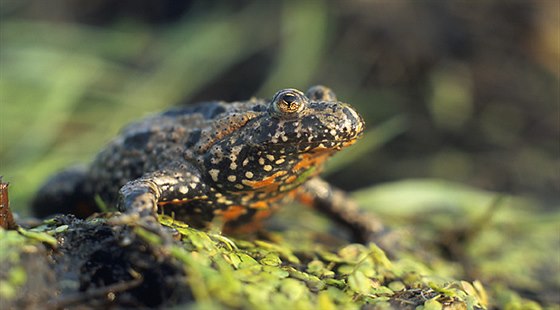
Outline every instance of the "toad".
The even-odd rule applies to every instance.
[[[359,211],[355,204],[340,190],[333,187],[318,176],[326,160],[338,151],[353,144],[364,132],[364,119],[349,105],[339,101],[333,91],[323,86],[314,86],[304,93],[295,89],[281,89],[270,100],[256,99],[228,103],[217,101],[173,109],[129,125],[97,155],[92,164],[85,168],[71,168],[51,177],[39,191],[33,203],[34,212],[40,216],[56,213],[73,213],[83,217],[95,211],[95,196],[124,213],[141,219],[156,219],[158,211],[170,214],[194,227],[207,227],[217,216],[224,224],[225,231],[244,230],[259,227],[260,222],[271,215],[280,206],[296,200],[320,210],[348,228],[358,241],[368,241],[383,228],[376,219]]]

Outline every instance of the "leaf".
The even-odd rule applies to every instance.
[[[439,302],[434,298],[434,299],[427,300],[424,304],[424,310],[442,310],[443,307],[441,303]]]
[[[389,282],[388,287],[393,291],[401,291],[406,289],[406,287],[404,283],[400,281],[394,281],[390,283]]]
[[[304,284],[301,282],[297,280],[288,278],[283,281],[280,288],[280,291],[285,294],[288,298],[292,300],[296,300],[302,297],[302,296],[307,290]]]
[[[239,265],[240,270],[241,269],[246,268],[253,266],[257,266],[256,265],[260,266],[260,264],[254,259],[250,256],[244,253],[238,253],[238,256],[241,261]]]
[[[348,286],[354,291],[364,295],[369,293],[371,288],[371,281],[359,270],[349,275],[348,280]]]
[[[322,310],[337,310],[336,306],[333,301],[330,297],[327,291],[323,291],[318,294],[317,300],[318,302],[318,308]]]
[[[225,254],[224,255],[224,259],[236,269],[238,269],[241,262],[241,260],[237,254],[235,253],[227,253]]]
[[[484,287],[480,281],[476,280],[473,283],[473,285],[477,292],[478,300],[482,306],[487,307],[488,305],[488,295]]]
[[[376,245],[372,243],[369,245],[370,249],[371,256],[375,263],[385,268],[390,269],[392,268],[392,264],[390,260],[387,257],[384,251]]]
[[[31,230],[27,230],[20,227],[19,227],[17,231],[22,235],[28,238],[32,239],[49,244],[52,247],[56,247],[57,243],[57,239],[50,235],[46,233],[42,232],[36,232]]]
[[[286,271],[280,268],[272,266],[263,266],[263,271],[267,272],[272,275],[278,278],[287,278],[289,275],[290,274]]]
[[[280,258],[275,254],[271,253],[269,253],[263,258],[259,261],[264,265],[269,266],[279,266],[282,262]]]

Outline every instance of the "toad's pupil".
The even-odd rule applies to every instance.
[[[284,101],[289,105],[290,105],[296,101],[297,99],[297,97],[295,95],[291,94],[287,94],[283,96],[283,101]]]

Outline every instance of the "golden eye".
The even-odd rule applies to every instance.
[[[289,114],[301,111],[303,109],[305,102],[303,95],[299,91],[285,90],[286,91],[281,91],[275,96],[273,104],[276,111],[287,114]]]

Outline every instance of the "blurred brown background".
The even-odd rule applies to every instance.
[[[83,1],[6,0],[1,2],[0,70],[1,128],[0,169],[6,180],[11,182],[17,210],[47,175],[67,165],[87,161],[128,121],[171,106],[209,99],[244,100],[254,95],[269,97],[278,89],[288,87],[304,89],[313,84],[324,84],[332,87],[341,99],[354,105],[363,114],[370,129],[397,120],[400,128],[380,138],[384,144],[363,153],[350,164],[328,175],[329,180],[343,188],[351,190],[393,180],[432,177],[461,182],[488,190],[527,195],[555,203],[560,184],[559,145],[560,6],[553,0],[529,1],[314,1],[272,2],[250,1],[122,1],[97,0]]]

